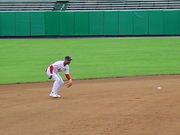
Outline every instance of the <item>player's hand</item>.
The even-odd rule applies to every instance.
[[[52,75],[51,76],[50,74],[49,79],[52,79]]]
[[[70,87],[72,86],[72,79],[68,80],[66,84],[68,89]]]

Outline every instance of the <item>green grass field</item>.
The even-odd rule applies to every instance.
[[[62,60],[65,55],[72,55],[73,60],[70,66],[70,71],[72,75],[73,79],[105,78],[148,75],[173,74],[180,74],[180,39],[176,38],[171,38],[169,39],[80,39],[74,40],[70,39],[66,40],[0,40],[0,84],[14,83],[33,82],[38,82],[49,81],[46,76],[44,71],[48,65],[58,60]]]

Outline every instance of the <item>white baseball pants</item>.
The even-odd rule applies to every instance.
[[[60,74],[53,71],[52,78],[53,81],[54,79],[54,83],[53,84],[51,93],[58,94],[58,92],[60,89],[60,88],[64,83],[64,82],[60,75],[58,75]],[[46,72],[46,73],[48,76],[49,78],[51,75],[50,70],[49,66]]]

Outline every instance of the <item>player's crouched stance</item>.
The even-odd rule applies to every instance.
[[[70,56],[66,56],[64,60],[65,61],[57,61],[49,66],[46,71],[47,76],[48,74],[49,79],[55,80],[54,81],[51,92],[49,95],[51,97],[55,98],[59,98],[61,97],[58,93],[60,89],[60,88],[64,83],[64,82],[60,75],[59,76],[59,72],[64,72],[67,79],[68,80],[67,85],[68,88],[72,86],[72,81],[71,77],[69,73],[69,64],[70,64],[72,59],[71,58]]]

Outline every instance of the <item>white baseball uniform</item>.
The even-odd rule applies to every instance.
[[[51,93],[57,94],[60,88],[64,83],[64,82],[60,75],[59,76],[59,72],[64,72],[65,74],[69,74],[69,66],[68,64],[64,66],[64,61],[56,61],[56,62],[50,65],[47,69],[46,73],[49,77],[52,76],[51,80],[52,78],[54,81]]]

